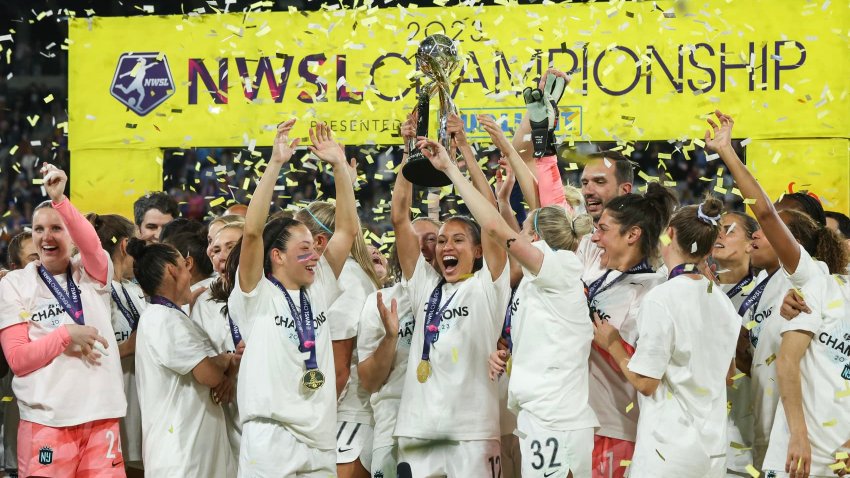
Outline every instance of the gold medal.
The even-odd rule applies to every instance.
[[[308,389],[313,391],[317,390],[323,386],[325,382],[325,377],[323,373],[317,369],[312,369],[314,370],[309,370],[303,375],[302,380],[303,385]]]
[[[508,358],[506,365],[506,375],[510,377],[512,369],[512,356]]]
[[[425,383],[428,379],[430,375],[431,371],[430,362],[427,360],[421,360],[417,368],[417,378],[420,383]]]

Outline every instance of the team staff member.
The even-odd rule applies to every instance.
[[[119,420],[126,412],[120,360],[111,323],[110,298],[112,271],[111,261],[101,246],[94,228],[73,206],[63,193],[68,180],[64,172],[51,165],[42,167],[45,188],[51,200],[37,207],[33,216],[33,240],[40,260],[8,274],[0,283],[0,340],[7,359],[14,373],[13,388],[19,402],[21,417],[18,433],[18,468],[20,476],[100,476],[125,477],[120,443]],[[79,255],[72,256],[74,244],[80,250]]]
[[[266,223],[273,192],[282,166],[291,159],[299,140],[289,141],[288,135],[295,121],[289,120],[278,127],[271,158],[250,202],[240,249],[238,269],[229,281],[234,285],[228,303],[228,312],[238,327],[246,345],[240,368],[237,395],[242,423],[239,477],[299,476],[323,478],[336,475],[335,430],[336,393],[334,365],[326,315],[329,306],[340,293],[337,280],[359,230],[353,190],[350,180],[342,180],[349,174],[341,148],[332,140],[330,129],[322,123],[311,129],[312,152],[332,166],[337,182],[336,229],[320,257],[316,254],[313,236],[305,225],[294,219],[280,217]],[[283,455],[269,450],[283,450]]]

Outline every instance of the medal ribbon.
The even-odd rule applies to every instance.
[[[508,350],[512,352],[511,322],[512,321],[513,305],[514,297],[517,289],[512,289],[509,303],[506,311],[505,318],[502,330],[501,337],[506,340],[508,346]]]
[[[748,285],[754,280],[754,276],[750,270],[747,276],[740,281],[731,289],[725,294],[731,299],[736,296]]]
[[[652,268],[645,258],[641,262],[624,272],[619,276],[603,287],[608,275],[614,270],[608,269],[603,276],[596,280],[586,287],[586,296],[590,304],[597,295],[609,289],[629,274],[637,274],[654,272]]]
[[[439,306],[442,296],[442,286],[446,283],[445,279],[442,279],[431,294],[427,305],[424,335],[424,340],[422,356],[422,361],[428,361],[430,357],[430,352],[431,344],[436,342],[443,313],[452,301],[457,292],[453,293],[442,307]]]
[[[231,336],[234,343],[234,347],[237,347],[239,343],[243,340],[240,331],[238,327],[232,319],[228,311],[227,317],[229,324]]]
[[[184,310],[176,304],[170,300],[162,296],[155,295],[151,297],[151,303],[154,304],[160,305],[176,310],[180,312],[184,315],[188,317],[188,316]]]
[[[63,289],[52,275],[40,264],[37,269],[40,277],[68,315],[79,325],[85,325],[83,308],[79,289],[73,281],[72,270],[71,265],[68,266],[67,277],[68,292]]]
[[[690,263],[684,263],[674,267],[669,273],[668,280],[672,279],[680,275],[685,274],[700,274],[699,270],[696,264]]]
[[[114,287],[112,287],[111,294],[113,300],[131,327],[131,330],[135,332],[137,328],[140,315],[125,287],[122,285],[121,287],[129,308],[125,307],[117,293]]]
[[[745,299],[740,306],[738,310],[739,316],[743,317],[746,312],[751,308],[756,310],[768,282],[777,271],[772,272],[764,280],[757,285]]]
[[[309,352],[309,356],[305,361],[306,370],[314,370],[318,368],[316,354],[315,331],[311,306],[304,286],[300,290],[300,299],[301,307],[300,312],[296,307],[294,302],[284,286],[274,277],[269,273],[267,277],[284,295],[288,304],[292,318],[294,319],[296,331],[299,341],[299,352]]]

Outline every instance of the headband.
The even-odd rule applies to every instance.
[[[303,208],[321,228],[325,230],[328,234],[333,235],[333,231],[331,230],[325,225],[311,212],[309,208]]]

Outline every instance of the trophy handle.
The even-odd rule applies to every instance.
[[[446,149],[446,151],[451,151],[452,135],[447,133],[447,123],[449,115],[459,113],[454,103],[449,90],[449,83],[437,83],[437,89],[440,103],[439,114],[438,140]]]

